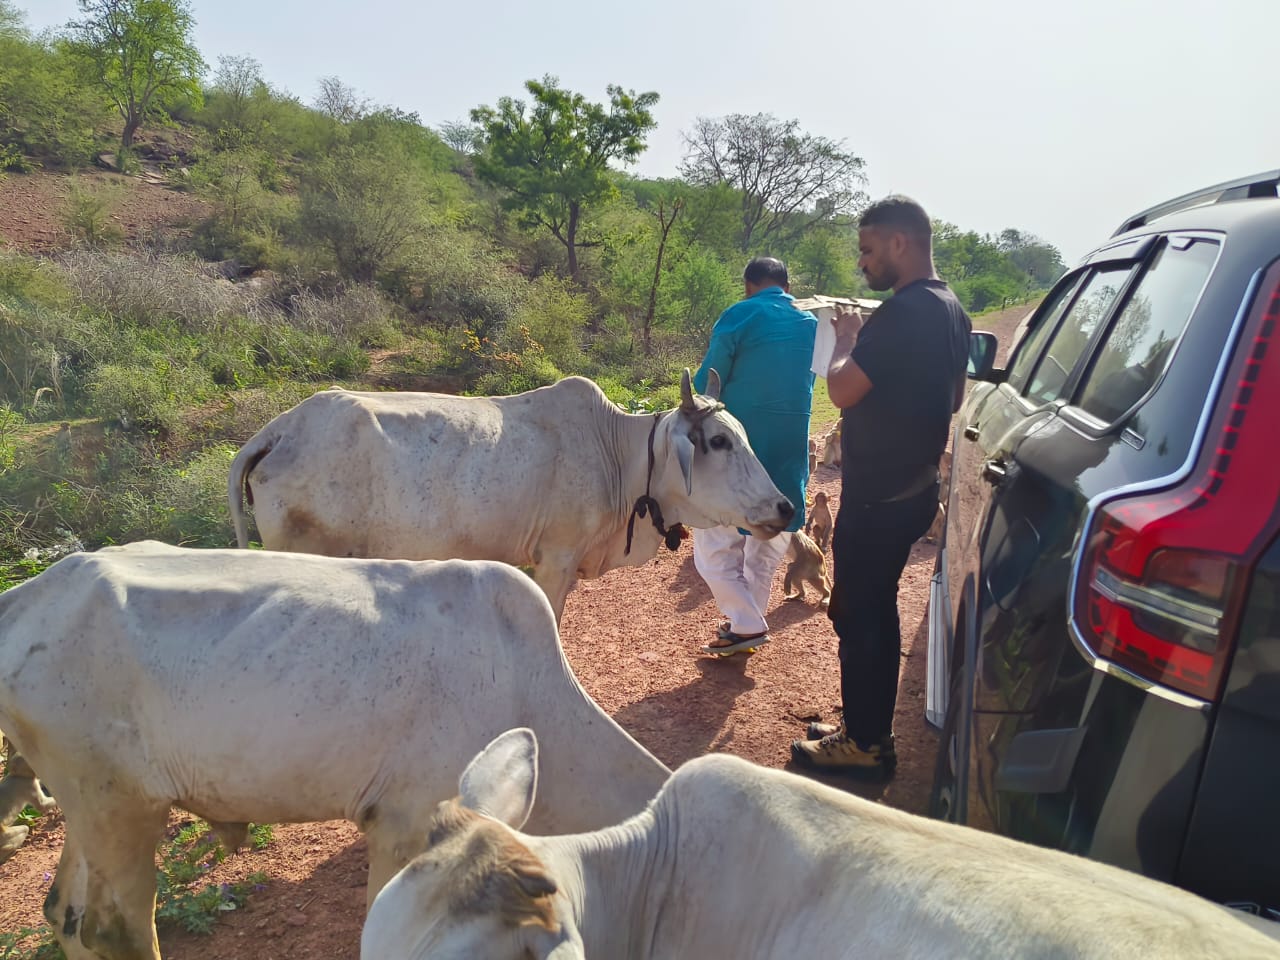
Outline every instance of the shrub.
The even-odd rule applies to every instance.
[[[163,321],[176,321],[185,331],[204,332],[237,315],[252,315],[262,307],[258,290],[228,282],[217,276],[214,267],[189,257],[121,251],[81,250],[64,255],[60,261],[69,285],[80,305],[144,327],[161,326]]]
[[[154,428],[170,433],[178,432],[184,404],[201,402],[213,392],[212,380],[204,369],[193,365],[177,364],[161,358],[148,367],[105,364],[93,371],[89,383],[89,395],[99,415],[115,420],[127,429]]]
[[[391,287],[414,313],[451,328],[466,327],[476,332],[481,338],[497,336],[514,316],[526,292],[527,282],[480,239],[466,231],[441,227],[420,239],[411,250],[402,269],[390,278]]]
[[[122,230],[112,219],[123,195],[121,188],[115,184],[101,184],[91,185],[74,177],[70,182],[67,201],[62,217],[63,225],[74,240],[95,247],[105,246],[120,241],[123,236]]]
[[[524,299],[515,312],[515,322],[526,334],[517,334],[516,338],[503,337],[504,341],[514,339],[518,345],[520,336],[527,336],[540,345],[547,358],[555,365],[566,370],[581,370],[586,360],[582,347],[582,339],[590,317],[591,307],[585,296],[575,293],[566,281],[545,274],[529,285]]]

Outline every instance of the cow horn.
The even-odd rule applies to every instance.
[[[696,406],[694,402],[692,391],[690,370],[686,367],[683,371],[681,381],[681,410],[687,413],[691,413],[696,410]]]
[[[721,389],[721,381],[718,373],[714,368],[710,368],[708,372],[707,387],[705,393],[707,397],[714,401],[719,401]]]

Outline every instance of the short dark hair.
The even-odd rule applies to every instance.
[[[860,216],[859,227],[882,227],[903,232],[927,241],[931,240],[932,232],[931,222],[923,207],[913,199],[900,195],[890,195],[868,207]]]
[[[767,281],[779,286],[786,286],[789,281],[787,269],[782,261],[771,257],[758,257],[748,263],[743,274],[744,281],[758,286],[763,284]]]

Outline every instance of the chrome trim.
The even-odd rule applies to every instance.
[[[1187,457],[1179,468],[1166,476],[1124,485],[1096,494],[1089,502],[1073,548],[1074,556],[1066,600],[1068,632],[1078,652],[1095,670],[1122,679],[1150,693],[1176,704],[1206,712],[1213,707],[1208,701],[1182,693],[1136,675],[1114,663],[1103,659],[1087,643],[1075,617],[1074,603],[1084,558],[1083,544],[1099,509],[1108,502],[1133,494],[1157,490],[1179,483],[1188,477],[1201,453],[1210,422],[1233,354],[1249,311],[1269,266],[1256,271],[1246,289],[1221,355]]]
[[[1129,609],[1153,615],[1197,633],[1216,636],[1222,627],[1223,611],[1219,608],[1189,602],[1127,581],[1099,566],[1092,583],[1099,593],[1114,603]]]

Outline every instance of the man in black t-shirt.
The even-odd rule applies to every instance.
[[[862,216],[859,229],[860,267],[873,291],[894,290],[864,325],[859,312],[840,313],[833,320],[838,340],[826,381],[831,401],[842,410],[842,495],[833,537],[834,585],[828,613],[839,640],[843,718],[839,725],[811,723],[808,739],[793,742],[791,751],[796,762],[819,768],[891,777],[896,765],[892,726],[898,684],[901,641],[897,601],[898,584],[913,543],[926,533],[938,510],[939,491],[938,463],[947,443],[950,420],[963,398],[971,322],[951,290],[936,274],[933,263],[931,225],[923,207],[908,198],[892,196],[873,205]]]

